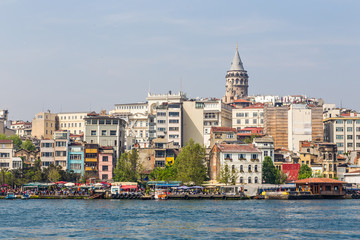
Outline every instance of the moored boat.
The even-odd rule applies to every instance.
[[[21,197],[22,200],[26,200],[30,199],[30,196],[28,194],[24,193]]]
[[[16,197],[15,193],[11,192],[10,192],[6,194],[5,199],[12,200],[16,199]]]

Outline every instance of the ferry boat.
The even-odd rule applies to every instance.
[[[155,194],[154,198],[157,200],[164,200],[168,199],[168,197],[166,193],[166,190],[162,189],[157,189],[155,190]]]
[[[26,200],[30,199],[30,196],[26,193],[24,193],[21,197],[22,200]]]

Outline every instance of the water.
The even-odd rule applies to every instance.
[[[278,239],[360,239],[360,200],[305,200],[301,201],[257,200],[238,201],[194,200],[189,201],[179,200],[157,201],[126,200],[0,200],[0,238],[13,239],[68,239],[72,238],[83,239],[112,239],[116,238],[139,239],[230,239],[238,238],[247,239],[259,239],[263,238]]]

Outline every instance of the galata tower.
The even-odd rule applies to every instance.
[[[235,55],[231,64],[230,70],[227,71],[226,78],[226,92],[224,97],[223,98],[223,102],[227,103],[231,103],[239,99],[244,98],[248,96],[248,75],[246,70],[244,70],[243,64],[240,57],[238,50],[238,46],[236,44],[236,50]]]

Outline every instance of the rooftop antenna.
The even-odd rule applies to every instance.
[[[150,95],[151,91],[151,80],[149,78],[149,87],[148,92]]]

